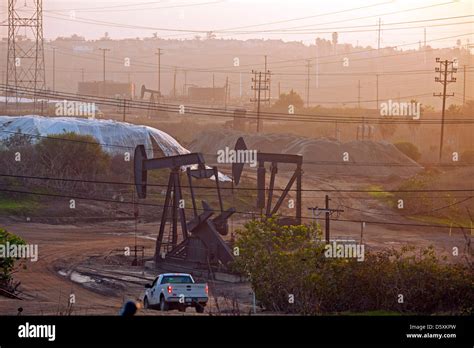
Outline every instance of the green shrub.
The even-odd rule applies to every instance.
[[[417,147],[413,144],[409,142],[399,142],[394,144],[394,146],[408,157],[415,161],[418,161],[421,157],[421,155]]]
[[[279,226],[275,218],[260,221],[250,221],[237,234],[236,244],[239,248],[239,255],[233,265],[235,270],[248,277],[259,301],[264,308],[274,311],[312,315],[324,313],[377,311],[386,311],[429,314],[434,313],[472,313],[472,305],[474,301],[474,278],[471,268],[460,264],[448,264],[438,259],[431,247],[421,251],[411,247],[405,247],[399,251],[391,249],[379,252],[365,251],[364,262],[345,258],[326,258],[324,252],[325,244],[319,240],[314,226]],[[398,302],[399,294],[403,294],[403,303]],[[294,303],[290,303],[289,295],[294,295]]]
[[[50,135],[46,138],[42,138],[35,146],[35,154],[38,161],[42,165],[42,169],[52,171],[67,177],[73,177],[92,178],[108,169],[110,164],[110,156],[102,150],[102,147],[94,137],[89,135],[79,135],[72,132]]]
[[[11,257],[1,257],[5,255],[0,255],[0,287],[9,291],[13,291],[15,287],[13,284],[12,273],[14,272],[15,264],[16,259]],[[24,245],[25,241],[19,237],[6,231],[6,230],[0,228],[0,245],[5,246],[9,243],[9,245]]]

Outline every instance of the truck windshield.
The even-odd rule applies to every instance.
[[[187,276],[164,276],[161,283],[163,284],[172,283],[170,284],[183,283],[193,283],[191,277]]]

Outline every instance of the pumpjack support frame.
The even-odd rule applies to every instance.
[[[302,172],[303,156],[301,155],[257,152],[257,160],[258,164],[257,173],[257,198],[256,207],[264,212],[265,216],[269,217],[277,213],[296,180],[295,218],[288,217],[280,219],[280,223],[290,225],[301,224],[302,210]],[[272,207],[276,174],[278,173],[278,164],[295,164],[296,168],[279,198],[273,207]],[[244,165],[244,163],[234,163],[232,167],[232,172],[235,185],[239,184]],[[236,151],[248,150],[243,138],[239,137],[235,146]],[[266,178],[266,171],[265,164],[270,162],[270,180],[268,189],[265,188]],[[268,196],[265,194],[268,190]]]

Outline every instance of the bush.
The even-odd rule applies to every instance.
[[[471,268],[459,264],[449,265],[440,261],[435,255],[431,247],[421,251],[406,246],[401,251],[387,250],[380,252],[366,252],[363,263],[356,259],[326,258],[324,252],[325,244],[317,238],[318,231],[312,226],[279,226],[275,218],[260,221],[249,221],[243,229],[238,231],[236,244],[239,248],[239,256],[234,263],[235,270],[240,272],[249,278],[257,298],[265,309],[274,311],[312,315],[324,313],[374,311],[378,310],[414,313],[472,313],[472,305],[474,301],[474,278]],[[402,304],[398,302],[399,294],[403,294],[404,300]],[[294,303],[289,302],[290,293],[294,296]]]
[[[18,285],[13,282],[12,274],[13,274],[15,267],[15,263],[16,259],[9,257],[1,257],[5,255],[0,255],[0,288],[6,289],[7,291],[14,292]],[[0,245],[6,247],[7,243],[10,245],[23,245],[25,244],[24,240],[17,236],[10,233],[5,230],[0,228]]]
[[[409,142],[399,142],[394,144],[394,146],[408,157],[415,161],[418,161],[421,157],[421,155],[417,147],[413,144]]]
[[[279,110],[283,110],[286,112],[288,109],[289,105],[293,105],[295,109],[299,109],[304,107],[304,102],[298,93],[297,93],[293,90],[292,90],[288,93],[283,93],[279,95],[279,99],[277,100],[273,106],[275,109]]]
[[[60,134],[54,134],[40,140],[35,146],[36,158],[42,165],[46,169],[53,172],[60,173],[66,177],[71,177],[92,178],[108,169],[110,162],[110,156],[102,150],[101,146],[94,137],[87,135],[79,135],[72,132]]]
[[[32,179],[1,179],[8,184],[19,186],[48,187],[56,189],[73,189],[80,188],[86,190],[94,190],[93,184],[81,183],[80,180],[97,180],[100,175],[107,175],[111,167],[111,156],[103,151],[101,146],[94,137],[87,135],[79,135],[69,131],[69,133],[55,134],[42,138],[37,143],[32,143],[31,138],[25,137],[21,134],[14,134],[5,141],[3,150],[0,150],[0,165],[3,173],[17,175],[74,179],[79,181],[56,180],[40,181]],[[17,155],[21,155],[21,161],[14,160]]]

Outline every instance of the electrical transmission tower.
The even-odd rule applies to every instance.
[[[433,96],[443,97],[442,108],[441,132],[440,137],[439,156],[439,160],[441,163],[443,145],[444,131],[445,110],[446,102],[446,98],[450,96],[454,96],[455,93],[447,94],[447,85],[452,82],[456,82],[456,78],[452,75],[457,72],[457,68],[452,64],[455,62],[446,60],[442,61],[438,58],[436,58],[436,62],[441,66],[435,68],[435,71],[440,75],[437,77],[435,77],[435,82],[440,82],[443,86],[443,93],[433,93]]]
[[[18,98],[22,96],[17,89],[27,89],[27,95],[23,94],[25,97],[29,96],[33,101],[34,112],[36,111],[37,103],[36,91],[40,91],[45,89],[45,74],[44,59],[43,36],[43,23],[42,0],[8,0],[8,35],[6,93],[7,100],[10,95],[15,96],[18,107]]]
[[[255,77],[251,79],[253,84],[252,89],[256,95],[250,100],[257,103],[257,133],[263,130],[263,123],[260,118],[260,106],[261,102],[269,102],[271,98],[261,98],[261,91],[269,91],[269,81],[270,71],[265,71],[263,80],[262,78],[262,72],[252,71],[253,76]]]

